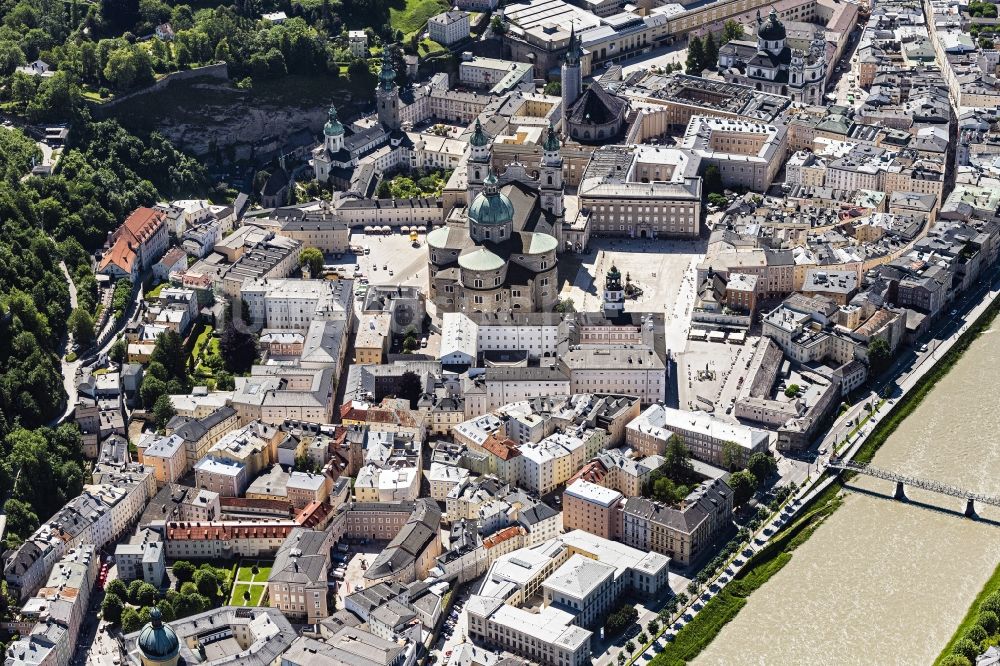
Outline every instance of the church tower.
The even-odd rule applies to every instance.
[[[560,153],[561,143],[555,130],[550,122],[543,144],[543,155],[540,163],[539,186],[542,208],[550,212],[557,217],[563,217],[564,211],[563,161]]]
[[[387,45],[383,48],[381,70],[379,76],[379,83],[376,90],[378,109],[378,117],[381,124],[389,130],[396,130],[400,129],[399,110],[399,89],[395,82],[395,72],[392,66],[391,53],[392,45]]]
[[[614,264],[606,275],[606,280],[604,292],[604,315],[609,318],[614,318],[620,316],[624,311],[625,303],[621,274]]]
[[[570,107],[575,103],[582,93],[582,72],[581,63],[582,51],[579,40],[575,34],[575,26],[571,26],[571,30],[568,49],[561,70],[562,115],[564,119],[564,131],[566,131],[566,120],[568,116]]]
[[[470,141],[470,154],[467,164],[467,205],[471,205],[477,195],[483,191],[483,184],[489,172],[490,167],[492,142],[489,136],[484,130],[478,117]]]
[[[328,120],[324,127],[324,142],[326,150],[332,155],[337,153],[343,148],[344,134],[344,127],[339,121],[335,107],[331,106],[328,112]]]

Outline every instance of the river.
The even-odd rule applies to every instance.
[[[748,598],[748,603],[694,662],[699,665],[932,664],[1000,560],[1000,509],[976,506],[982,517],[997,523],[971,521],[960,516],[965,501],[907,488],[911,503],[892,501],[893,483],[859,476],[850,484],[870,493],[848,491],[844,503],[794,554],[789,564]],[[885,443],[871,463],[877,467],[946,483],[992,495],[1000,495],[1000,395],[997,390],[1000,368],[1000,319],[974,342],[959,361]]]

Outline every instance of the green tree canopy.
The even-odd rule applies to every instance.
[[[704,62],[704,50],[702,40],[696,36],[689,40],[686,64],[686,73],[690,75],[700,75],[702,71]]]
[[[752,473],[746,470],[742,470],[734,473],[729,477],[728,484],[733,489],[734,495],[734,505],[740,506],[750,499],[758,486],[757,480]]]
[[[315,279],[322,277],[324,264],[324,257],[322,251],[314,247],[307,247],[300,252],[299,259],[299,264],[304,268],[308,268],[311,277]]]
[[[115,624],[121,620],[122,614],[125,607],[123,600],[118,596],[107,592],[101,604],[101,609],[102,617],[108,622]]]

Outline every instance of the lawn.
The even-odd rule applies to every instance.
[[[418,49],[421,55],[425,56],[429,56],[436,53],[443,53],[448,52],[446,48],[440,44],[430,39],[424,39],[420,41]]]
[[[266,591],[266,585],[258,584],[237,583],[233,588],[233,592],[230,601],[230,605],[237,606],[258,606],[262,605],[263,597]],[[244,598],[245,592],[249,592],[249,599]]]
[[[390,8],[390,24],[393,30],[401,30],[404,34],[404,41],[423,29],[429,18],[436,15],[449,10],[452,5],[442,0],[406,0],[405,5],[402,9]]]
[[[145,293],[145,300],[152,300],[158,298],[163,288],[169,286],[169,282],[163,282],[152,288],[152,289]]]
[[[241,563],[237,573],[236,581],[240,583],[267,583],[271,569],[270,563],[266,564],[259,562],[246,561]],[[255,575],[253,573],[253,567],[256,563],[259,572]]]

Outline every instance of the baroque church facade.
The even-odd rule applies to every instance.
[[[477,119],[468,147],[466,207],[454,209],[446,225],[430,232],[427,237],[428,254],[429,294],[440,312],[550,311],[558,302],[558,253],[561,248],[564,217],[563,161],[560,154],[561,142],[554,128],[550,126],[545,135],[542,158],[537,173],[530,173],[517,161],[508,164],[501,174],[495,173],[490,163],[492,142]]]
[[[823,99],[827,79],[826,45],[823,29],[817,26],[808,50],[790,48],[786,42],[786,29],[778,17],[776,10],[772,9],[767,18],[762,20],[759,10],[757,16],[757,41],[733,40],[720,48],[718,65],[726,81],[745,85],[764,92],[786,96],[795,101],[810,104],[820,104]]]

